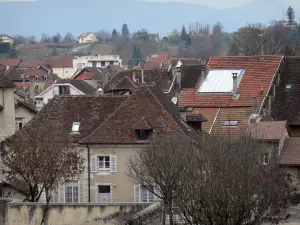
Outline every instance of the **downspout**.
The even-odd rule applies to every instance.
[[[87,143],[88,157],[88,202],[91,202],[90,189],[90,149],[88,144]]]

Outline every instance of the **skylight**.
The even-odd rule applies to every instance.
[[[73,122],[72,128],[72,132],[79,132],[80,122]]]
[[[238,125],[238,121],[236,120],[228,120],[224,121],[224,124],[222,125],[227,126],[237,126]]]
[[[232,75],[233,73],[237,73],[237,87],[238,87],[241,80],[245,71],[244,69],[226,70],[222,70],[218,69],[220,70],[209,70],[207,74],[198,91],[198,93],[231,93],[233,89],[233,80]]]
[[[285,87],[287,89],[291,89],[292,88],[292,84],[286,84]]]

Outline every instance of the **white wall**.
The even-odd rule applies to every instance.
[[[62,79],[71,78],[73,75],[75,71],[74,70],[72,67],[67,67],[61,68],[62,67],[58,68],[53,68],[53,73],[60,77]]]
[[[97,65],[96,66],[100,68],[103,67],[107,67],[112,60],[114,63],[114,65],[120,65],[118,66],[122,67],[122,59],[120,59],[120,56],[116,55],[100,55],[98,56],[86,56],[78,57],[73,59],[73,70],[74,72],[78,70],[78,69],[82,69],[86,67],[93,67],[92,61],[96,61],[97,63]],[[105,66],[101,66],[101,62],[105,61]]]

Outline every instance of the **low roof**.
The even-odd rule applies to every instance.
[[[282,150],[281,149],[280,160],[280,164],[283,165],[296,166],[300,166],[300,137],[290,137],[285,139]]]
[[[61,80],[56,83],[59,84],[64,84],[69,83],[76,88],[82,92],[86,94],[90,94],[95,92],[98,90],[83,80],[74,80],[70,79],[72,80]]]
[[[287,121],[273,121],[269,122],[263,122],[253,123],[249,124],[248,129],[249,134],[250,132],[251,137],[256,139],[263,140],[270,140],[270,141],[274,140],[279,141],[281,138],[283,134],[283,133],[286,129],[286,127]]]
[[[11,67],[18,67],[20,63],[21,59],[22,58],[14,58],[12,59],[0,59],[0,65],[3,65]]]

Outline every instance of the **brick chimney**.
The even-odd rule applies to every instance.
[[[239,73],[232,73],[233,83],[233,87],[232,92],[233,98],[236,98],[237,96],[237,74]]]

